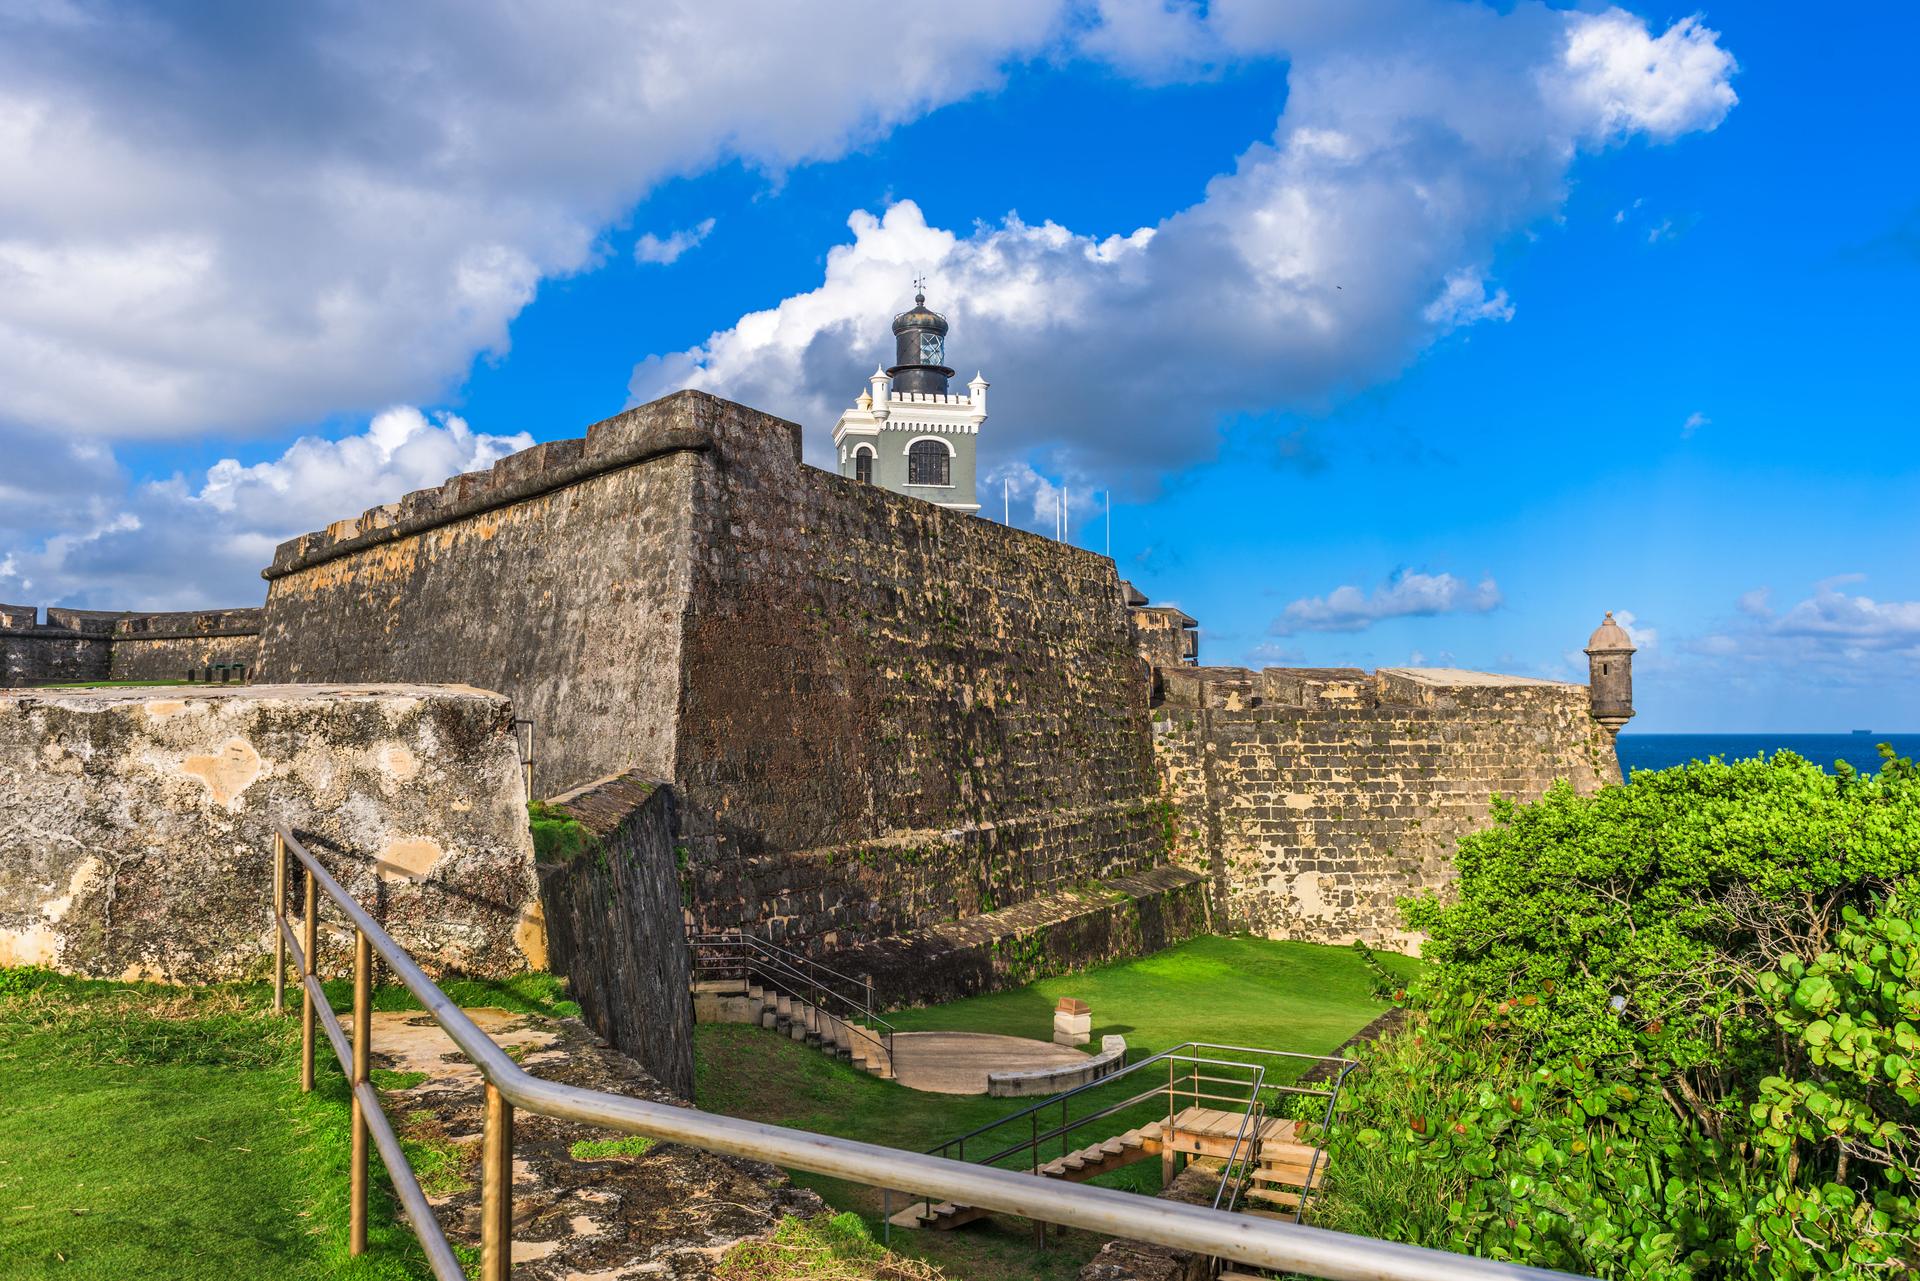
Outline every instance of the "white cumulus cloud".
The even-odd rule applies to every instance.
[[[1289,56],[1289,98],[1271,141],[1256,142],[1192,204],[1130,234],[1101,235],[1016,215],[965,230],[933,226],[911,198],[850,216],[851,241],[830,248],[820,285],[745,316],[693,347],[643,360],[629,385],[636,403],[684,385],[711,390],[807,423],[815,458],[824,460],[824,432],[887,350],[886,315],[905,305],[910,278],[928,273],[930,303],[950,313],[949,360],[965,374],[980,367],[994,383],[995,429],[981,437],[990,464],[1043,449],[1056,469],[1139,479],[1208,455],[1224,417],[1326,406],[1343,393],[1393,375],[1423,347],[1459,325],[1511,319],[1516,305],[1488,276],[1495,249],[1509,236],[1558,209],[1574,154],[1636,135],[1658,140],[1714,127],[1734,100],[1726,82],[1734,69],[1713,32],[1688,19],[1657,35],[1635,16],[1407,2],[1388,5],[1396,21],[1362,20],[1357,6],[1219,4],[1109,4],[1130,22],[1180,31],[1210,58]],[[1153,40],[1108,42],[1123,64]]]
[[[977,0],[961,22],[903,22],[887,0],[800,6],[781,0],[659,0],[631,8],[562,0],[531,8],[496,0],[250,6],[244,13],[201,6],[76,0],[61,4],[0,6],[0,387],[0,424],[125,437],[264,430],[441,393],[480,352],[505,350],[509,324],[544,279],[589,268],[606,254],[605,231],[657,182],[735,157],[774,170],[839,154],[935,107],[994,85],[1008,62],[1040,52],[1057,38],[1066,0]]]
[[[279,542],[464,472],[484,469],[500,458],[534,443],[526,433],[503,436],[474,432],[462,418],[401,405],[376,414],[364,431],[335,440],[304,436],[272,460],[251,464],[223,458],[194,480],[180,475],[134,487],[115,505],[93,507],[74,527],[8,551],[0,586],[36,594],[34,602],[102,607],[163,609],[257,604],[265,594],[259,574]],[[0,537],[21,535],[0,525]]]
[[[1370,592],[1346,584],[1323,596],[1298,599],[1288,604],[1270,626],[1270,635],[1286,636],[1304,632],[1358,632],[1388,618],[1459,613],[1484,613],[1500,607],[1503,598],[1495,581],[1489,576],[1474,585],[1449,573],[1431,574],[1403,571]]]
[[[663,238],[651,232],[642,234],[634,244],[634,258],[641,263],[671,265],[688,251],[703,242],[717,223],[713,217],[708,217],[692,227],[675,231]]]

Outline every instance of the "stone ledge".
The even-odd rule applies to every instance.
[[[870,975],[881,1003],[892,1006],[937,1003],[1026,983],[1113,960],[1153,952],[1209,930],[1205,879],[1189,869],[1167,865],[1039,898],[1012,907],[857,946],[823,958],[826,964],[852,975]]]
[[[1101,1080],[1123,1066],[1127,1047],[1124,1035],[1108,1034],[1102,1037],[1102,1049],[1100,1053],[1079,1063],[1040,1069],[989,1073],[987,1094],[1002,1098],[1048,1096]]]
[[[711,452],[719,445],[711,418],[716,408],[731,403],[702,392],[685,389],[590,426],[586,438],[547,442],[497,460],[489,471],[458,474],[437,487],[412,492],[397,500],[280,544],[262,577],[271,581],[369,547],[414,535],[665,455],[684,451]],[[799,459],[799,426],[765,415],[759,417],[784,427],[792,438],[795,460]]]
[[[546,953],[510,707],[504,697],[469,688],[408,685],[194,686],[0,692],[0,964],[41,964],[82,976],[194,983],[229,981],[265,973],[274,948],[268,914],[274,824],[283,822],[429,972],[501,977],[545,964]],[[323,914],[319,967],[336,975],[351,950],[336,917]]]

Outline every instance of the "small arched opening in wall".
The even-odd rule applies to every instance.
[[[907,450],[908,472],[908,484],[914,486],[951,487],[953,448],[949,442],[939,436],[923,436],[910,442]]]
[[[875,452],[871,446],[861,445],[854,452],[855,479],[860,483],[867,484],[873,483],[873,471]]]

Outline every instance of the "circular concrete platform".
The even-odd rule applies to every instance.
[[[1052,1043],[1005,1035],[955,1032],[896,1033],[893,1044],[895,1079],[904,1086],[925,1092],[960,1095],[986,1094],[989,1072],[1025,1071],[1084,1062],[1089,1056],[1078,1050]]]

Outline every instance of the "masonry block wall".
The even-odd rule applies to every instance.
[[[828,950],[1008,905],[1052,890],[1164,862],[1143,667],[1135,653],[1121,585],[1108,559],[801,466],[797,425],[689,391],[597,423],[584,440],[548,444],[281,546],[270,569],[262,664],[265,679],[461,681],[499,691],[536,724],[536,791],[546,794],[635,768],[676,785],[695,920]]]
[[[760,922],[773,934],[817,939],[829,948],[993,910],[1072,884],[1137,871],[1165,858],[1151,806],[1158,793],[1147,723],[1144,671],[1135,654],[1120,582],[1108,558],[772,457],[740,466],[759,438],[749,415],[723,415],[719,465],[702,470],[695,510],[695,605],[687,624],[678,781],[689,801],[696,909],[705,924]]]
[[[185,680],[189,671],[201,672],[220,664],[250,672],[257,666],[260,609],[241,609],[156,613],[48,608],[44,622],[35,606],[0,605],[0,688],[69,682],[119,680]]]
[[[678,834],[672,789],[634,773],[603,779],[548,801],[549,812],[573,818],[587,836],[574,856],[539,865],[550,964],[569,977],[569,995],[581,1005],[584,1020],[617,1048],[636,1059],[680,1097],[694,1097],[693,1012],[689,998],[690,956],[682,941],[682,907],[674,849]]]
[[[1398,898],[1447,883],[1458,838],[1487,824],[1493,794],[1531,801],[1561,778],[1584,793],[1621,779],[1611,737],[1591,718],[1586,686],[1443,669],[1270,669],[1194,668],[1164,672],[1165,699],[1155,711],[1156,752],[1178,815],[1177,857],[1212,878],[1217,909],[1232,925],[1268,936],[1330,942],[1358,940],[1406,950],[1418,942],[1401,927]]]
[[[189,671],[201,672],[222,665],[252,673],[258,665],[261,609],[250,608],[131,615],[115,620],[109,654],[109,678],[115,680],[182,680]]]
[[[656,778],[673,778],[682,621],[688,605],[691,505],[698,450],[689,404],[683,402],[601,423],[585,439],[544,444],[501,460],[490,472],[469,473],[280,546],[271,567],[262,641],[262,680],[298,682],[352,679],[466,683],[506,694],[519,717],[533,720],[536,796],[637,768]]]
[[[95,977],[203,983],[264,976],[273,950],[269,913],[274,823],[286,823],[362,904],[430,971],[500,977],[545,964],[546,949],[520,774],[506,700],[476,690],[396,686],[215,686],[155,689],[17,690],[0,693],[0,966],[38,964]],[[351,934],[336,913],[322,912],[324,937],[317,964],[331,976],[350,969]]]

